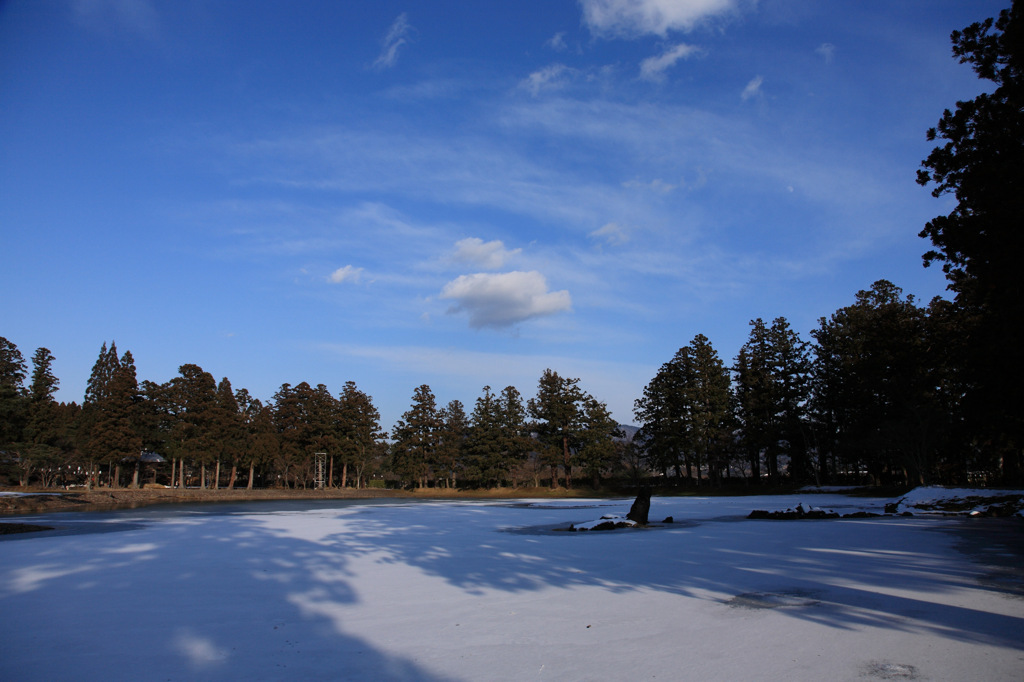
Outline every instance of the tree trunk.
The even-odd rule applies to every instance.
[[[221,462],[219,457],[216,462],[215,476],[214,477],[212,486],[213,490],[219,490],[219,483],[221,466]]]
[[[185,487],[184,461],[182,457],[179,461],[179,488],[183,490]]]
[[[334,457],[335,456],[331,455],[329,465],[328,488],[334,488],[333,479],[333,473]]]
[[[347,485],[347,462],[343,462],[342,466],[341,481],[341,487],[346,489]]]
[[[177,459],[172,457],[172,468],[170,476],[170,487],[173,488],[175,487],[175,477],[176,471]]]
[[[563,451],[564,467],[566,487],[568,489],[572,488],[571,466],[569,446],[567,437],[563,436],[562,440],[563,446]]]
[[[200,484],[201,482],[200,488],[204,490],[207,488],[206,479],[206,475],[205,462],[201,466],[201,473]]]
[[[229,490],[233,490],[236,481],[237,473],[237,463],[233,461],[232,465],[229,480],[227,487]]]
[[[131,485],[132,489],[138,489],[139,485],[140,461],[136,460],[134,467],[132,484]]]
[[[250,461],[249,474],[247,485],[247,490],[253,490],[254,474],[254,462]]]
[[[114,475],[111,487],[116,488],[120,488],[121,470],[120,464],[116,464],[114,468]]]

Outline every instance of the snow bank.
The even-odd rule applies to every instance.
[[[1013,513],[1020,515],[1024,504],[1024,490],[1012,490],[981,488],[950,488],[938,486],[923,486],[914,489],[897,501],[895,509],[897,513],[909,512],[914,513],[980,515],[988,513],[993,505],[1009,505],[1006,515]]]

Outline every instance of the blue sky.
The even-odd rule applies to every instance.
[[[662,363],[701,332],[729,363],[748,336],[750,319],[785,316],[802,336],[880,277],[925,301],[945,291],[941,270],[921,268],[921,226],[951,206],[915,184],[915,170],[931,148],[924,134],[956,100],[974,97],[984,85],[951,57],[948,34],[1009,5],[985,0],[836,1],[784,0],[558,0],[278,2],[117,0],[10,0],[0,4],[0,332],[29,356],[42,345],[54,352],[61,400],[80,400],[102,342],[112,340],[135,356],[140,379],[167,382],[188,362],[268,400],[282,383],[324,383],[336,394],[348,379],[373,396],[388,429],[408,406],[415,386],[429,383],[441,404],[458,398],[470,409],[484,386],[514,385],[528,398],[545,367],[576,378],[622,422],[632,423],[632,404]]]

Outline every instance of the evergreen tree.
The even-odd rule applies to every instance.
[[[0,450],[10,450],[13,444],[21,440],[27,408],[24,381],[26,377],[26,367],[24,359],[16,345],[5,338],[0,336]]]
[[[370,396],[358,389],[354,381],[347,381],[339,397],[341,425],[342,423],[340,450],[342,461],[342,487],[347,485],[349,467],[355,468],[355,484],[357,488],[363,487],[367,476],[374,472],[379,460],[382,441],[387,437],[380,429],[380,415]]]
[[[212,375],[195,364],[184,364],[179,367],[179,374],[168,383],[166,394],[166,403],[170,418],[170,434],[171,454],[180,458],[179,483],[183,488],[186,484],[184,467],[186,463],[199,468],[201,488],[207,488],[206,469],[213,462],[215,454],[211,437],[217,399],[216,383]]]
[[[634,442],[642,454],[643,462],[666,477],[672,471],[681,481],[685,465],[686,477],[690,478],[690,455],[685,446],[685,431],[688,416],[684,390],[689,379],[690,349],[685,347],[679,350],[670,361],[664,364],[644,389],[643,395],[634,401],[634,416],[641,426],[634,438]]]
[[[491,391],[491,386],[484,386],[482,395],[477,398],[471,417],[471,422],[464,449],[465,455],[464,476],[475,481],[482,486],[497,485],[501,477],[501,460],[503,448],[500,399]]]
[[[435,474],[441,476],[445,483],[445,487],[453,488],[456,484],[457,475],[463,463],[463,454],[465,450],[469,428],[469,422],[463,404],[457,400],[451,400],[439,413],[441,423],[440,434],[436,459],[437,464]]]
[[[1001,475],[1007,483],[1024,480],[1024,359],[1019,351],[1024,342],[1019,321],[1024,315],[1024,299],[1018,262],[1024,243],[1021,217],[1024,213],[1024,55],[1024,2],[1016,0],[994,20],[990,18],[952,33],[953,55],[971,66],[979,77],[996,85],[993,91],[956,104],[955,111],[946,110],[936,127],[928,130],[928,140],[944,139],[922,163],[917,182],[932,185],[935,198],[951,193],[957,201],[951,213],[929,220],[919,236],[930,239],[934,247],[924,255],[925,265],[940,262],[955,294],[961,319],[958,325],[967,342],[957,345],[963,352],[956,360],[963,398],[962,405],[976,447],[988,451],[1000,463]]]
[[[731,397],[728,371],[706,337],[697,334],[688,346],[680,349],[669,363],[665,364],[644,391],[644,396],[635,402],[635,415],[642,424],[636,438],[644,449],[649,464],[663,471],[672,468],[681,476],[680,464],[687,479],[700,483],[702,467],[707,466],[710,477],[715,481],[728,466],[727,456],[731,449]]]
[[[392,446],[392,466],[394,473],[404,481],[415,481],[417,486],[421,488],[425,487],[430,476],[431,468],[436,462],[440,437],[441,420],[436,405],[436,400],[428,385],[423,384],[415,390],[411,407],[396,424],[393,433],[395,441]]]
[[[318,427],[311,418],[314,398],[314,390],[306,381],[295,386],[285,383],[273,397],[274,405],[274,420],[280,440],[278,455],[275,467],[285,486],[289,486],[289,478],[293,481],[295,486],[305,487],[312,477],[311,458],[315,450],[318,433]]]
[[[24,444],[20,448],[20,468],[22,475],[21,485],[27,485],[32,472],[39,471],[46,480],[52,478],[49,474],[59,469],[70,461],[70,455],[60,446],[68,444],[62,443],[58,407],[54,397],[60,382],[52,372],[53,355],[48,349],[39,347],[33,356],[32,380],[27,395],[27,415],[23,435]]]
[[[867,472],[876,483],[892,481],[922,483],[933,477],[937,434],[950,417],[942,410],[942,400],[937,392],[939,379],[928,346],[928,321],[924,310],[917,307],[912,296],[901,298],[902,290],[886,280],[879,280],[870,290],[857,292],[855,304],[840,309],[828,319],[822,318],[819,329],[812,332],[817,344],[816,349],[814,405],[819,428],[830,429],[820,441],[831,445],[839,473]]]
[[[121,485],[121,464],[126,461],[138,463],[142,447],[142,441],[137,416],[137,409],[142,397],[139,390],[134,361],[129,351],[117,360],[115,347],[112,343],[113,356],[109,351],[96,362],[101,369],[102,381],[90,379],[87,401],[90,416],[87,447],[91,460],[106,464],[111,485],[116,487]],[[138,484],[137,475],[132,483]]]
[[[237,478],[238,465],[246,444],[246,438],[242,415],[229,379],[225,376],[217,385],[216,396],[211,417],[211,444],[216,452],[216,469],[213,480],[213,489],[219,488],[222,458],[227,460],[231,466],[227,489],[233,489]]]
[[[505,387],[498,398],[498,410],[501,439],[501,456],[500,467],[504,476],[511,478],[514,486],[517,484],[516,473],[536,444],[531,437],[526,422],[527,414],[520,392],[512,385]]]
[[[690,380],[685,389],[685,394],[688,405],[688,414],[686,438],[688,449],[694,453],[698,472],[697,482],[701,479],[699,473],[702,464],[707,467],[709,478],[716,484],[728,464],[727,456],[730,449],[731,427],[730,421],[731,411],[730,381],[727,370],[707,338],[699,334],[690,343],[692,363],[689,374]]]
[[[581,434],[579,451],[577,457],[581,470],[590,478],[594,489],[600,488],[601,477],[610,472],[621,458],[621,443],[616,442],[614,438],[621,438],[623,434],[609,412],[605,404],[588,395],[584,400],[583,409],[583,430]]]
[[[747,455],[752,475],[757,479],[760,475],[760,457],[764,453],[769,479],[775,483],[779,474],[778,457],[783,453],[790,458],[790,475],[795,481],[808,477],[807,442],[804,434],[806,405],[809,397],[809,379],[811,363],[807,344],[791,328],[785,318],[779,317],[769,327],[759,318],[752,322],[749,340],[741,349],[735,364],[736,411],[741,427],[741,444]]]
[[[551,468],[551,487],[557,487],[557,468],[560,462],[563,470],[566,488],[572,488],[573,454],[578,447],[581,433],[584,428],[582,408],[586,395],[578,386],[579,378],[563,378],[551,369],[546,369],[539,380],[537,396],[528,401],[528,414],[535,420],[533,427],[541,444],[547,447],[548,462]]]

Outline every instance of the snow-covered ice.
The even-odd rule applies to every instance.
[[[797,497],[657,498],[652,499],[651,521],[673,516],[676,523],[647,528],[570,534],[553,530],[628,511],[631,500],[468,502],[329,502],[164,507],[117,512],[36,515],[23,520],[57,527],[49,534],[4,536],[0,549],[0,680],[275,680],[279,679],[430,680],[1017,680],[1024,678],[1024,596],[1019,519],[887,517],[817,521],[745,521],[752,508],[793,508]],[[821,494],[813,504],[839,511],[880,510],[886,501]]]

